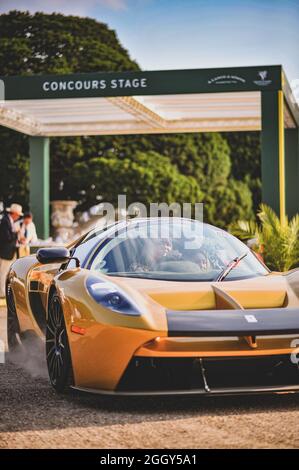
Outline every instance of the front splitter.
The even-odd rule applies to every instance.
[[[89,388],[72,386],[71,388],[77,391],[88,393],[103,395],[118,396],[185,396],[195,395],[202,396],[209,396],[242,395],[265,394],[286,394],[299,393],[299,385],[285,385],[287,386],[271,387],[273,386],[265,387],[253,387],[225,388],[217,388],[207,391],[203,389],[181,390],[172,390],[150,391],[118,391],[98,389]]]

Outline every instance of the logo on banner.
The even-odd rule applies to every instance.
[[[255,80],[254,82],[256,85],[263,86],[267,86],[271,84],[272,82],[272,80],[270,80],[266,77],[268,77],[268,71],[264,70],[265,71],[259,71],[258,74],[259,80]]]
[[[208,84],[210,85],[214,85],[233,84],[242,83],[242,84],[246,83],[246,80],[243,78],[239,76],[235,75],[221,75],[212,78],[208,80]]]

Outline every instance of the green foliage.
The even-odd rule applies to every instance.
[[[181,172],[186,175],[194,176],[199,182],[204,191],[208,193],[211,189],[211,179],[213,183],[213,186],[225,184],[230,173],[231,168],[230,155],[230,150],[226,141],[217,133],[202,133],[198,134],[184,134],[156,136],[154,140],[154,144],[160,153],[169,157],[173,163],[175,163]]]
[[[255,239],[258,251],[263,253],[264,259],[270,269],[280,271],[287,271],[292,268],[299,266],[299,213],[289,221],[287,218],[282,222],[271,208],[263,204],[261,204],[258,214],[259,223],[252,221],[240,221],[231,228],[233,234],[244,240]]]
[[[26,207],[28,204],[28,180],[29,176],[28,147],[28,141],[27,136],[6,128],[0,127],[0,198],[8,207],[13,202],[19,203]]]
[[[0,15],[0,65],[1,75],[20,74],[24,75],[54,73],[67,73],[105,71],[118,71],[139,70],[138,64],[130,59],[128,53],[120,44],[115,32],[111,30],[104,24],[90,18],[79,18],[75,16],[66,16],[54,13],[49,15],[42,13],[32,15],[28,12],[12,11],[7,14]]]
[[[83,206],[88,207],[95,201],[95,194],[101,195],[102,200],[117,204],[117,194],[126,194],[128,204],[135,202],[139,202],[144,203],[147,207],[152,202],[165,202],[169,204],[176,202],[180,203],[187,202],[195,203],[202,199],[202,195],[198,185],[194,178],[182,175],[167,157],[162,156],[155,152],[150,151],[146,153],[140,152],[136,152],[133,159],[125,157],[126,158],[105,157],[92,159],[87,162],[79,162],[75,164],[73,172],[71,176],[72,184],[76,187],[78,191],[84,194],[84,202]],[[93,179],[94,183],[91,185],[90,176],[91,172],[94,176]]]
[[[232,171],[232,175],[236,180],[245,182],[248,186],[252,194],[253,206],[254,213],[256,213],[261,202],[261,151],[260,132],[239,132],[237,133],[222,133],[222,136],[226,139],[231,150]]]
[[[230,151],[226,141],[218,133],[205,134],[150,135],[146,136],[120,136],[95,138],[91,137],[77,138],[77,147],[70,138],[58,139],[53,139],[51,146],[52,162],[52,195],[54,199],[68,198],[82,200],[80,210],[95,202],[98,192],[97,173],[92,170],[91,161],[98,159],[128,159],[133,163],[140,164],[139,152],[149,155],[148,159],[152,160],[152,151],[165,157],[165,165],[171,163],[176,171],[187,177],[195,179],[202,193],[202,198],[196,202],[205,202],[204,213],[205,220],[223,227],[241,217],[251,217],[251,196],[247,186],[243,183],[229,178],[230,170]],[[75,186],[73,167],[78,168],[78,163],[89,169],[88,184],[95,189],[90,192],[83,184],[83,180],[78,179]],[[135,194],[135,202],[144,191],[148,192],[146,199],[154,201],[154,193],[145,187],[141,188],[141,178],[131,187]],[[164,197],[163,188],[161,185],[159,201]],[[148,162],[145,158],[141,165],[147,166]],[[64,182],[63,189],[60,184],[62,180]],[[178,202],[184,200],[180,196]],[[81,148],[85,148],[82,154]]]
[[[238,220],[245,218],[252,218],[252,202],[251,193],[248,187],[245,183],[231,178],[227,180],[226,185],[216,186],[211,194],[209,194],[209,198],[207,206],[209,209],[208,216],[211,223],[223,228],[226,228]]]

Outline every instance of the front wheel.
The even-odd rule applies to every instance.
[[[46,334],[46,354],[47,364],[50,381],[55,390],[60,393],[68,390],[73,383],[73,374],[69,344],[67,336],[66,327],[62,308],[60,300],[57,294],[54,294],[50,300],[47,323]]]

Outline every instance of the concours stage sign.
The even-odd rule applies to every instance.
[[[49,75],[13,77],[2,77],[5,93],[4,100],[44,99],[124,96],[143,95],[202,93],[245,91],[274,91],[282,89],[282,66],[268,66],[266,67],[248,67],[217,69],[201,69],[140,72],[106,73],[96,73],[61,75]]]

